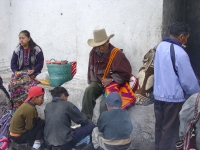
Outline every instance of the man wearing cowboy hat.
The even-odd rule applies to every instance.
[[[92,47],[94,47],[93,48],[90,53],[89,57],[88,76],[88,84],[90,84],[86,89],[83,97],[82,106],[82,112],[86,114],[89,119],[92,119],[93,114],[93,110],[95,106],[96,102],[95,100],[102,94],[103,94],[104,88],[108,85],[113,81],[118,82],[116,83],[122,84],[130,80],[131,74],[131,70],[132,72],[131,66],[128,60],[122,52],[122,51],[117,52],[117,53],[112,63],[109,74],[108,73],[107,77],[102,80],[103,75],[109,59],[111,52],[115,47],[109,43],[109,40],[115,35],[113,34],[107,36],[105,29],[100,29],[98,30],[94,30],[93,35],[94,35],[94,39],[89,39],[88,41],[88,45]],[[101,100],[100,109],[100,113],[106,110],[105,100],[103,99]]]

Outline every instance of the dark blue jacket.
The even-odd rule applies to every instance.
[[[38,46],[36,46],[34,47],[35,55],[31,57],[29,54],[29,59],[30,69],[32,69],[36,72],[34,73],[40,73],[43,67],[44,62],[44,58],[43,53],[40,47]],[[24,51],[23,47],[19,45],[15,50],[13,53],[11,61],[11,70],[14,71],[12,72],[19,71],[23,68],[24,60],[23,61],[24,57]]]

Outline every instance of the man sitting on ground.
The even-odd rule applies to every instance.
[[[44,120],[41,120],[38,116],[37,109],[36,111],[35,105],[39,105],[40,106],[43,104],[44,100],[44,89],[38,86],[34,86],[32,87],[31,87],[28,93],[28,97],[25,101],[17,110],[12,118],[10,125],[10,138],[15,142],[19,144],[28,142],[30,146],[32,146],[34,150],[36,149],[40,149],[41,144],[39,140],[43,139],[44,125]]]
[[[90,123],[86,116],[82,113],[81,113],[77,107],[67,100],[69,95],[66,89],[62,87],[55,87],[51,92],[51,94],[53,98],[52,102],[51,102],[46,105],[45,112],[45,125],[44,136],[45,140],[49,146],[53,146],[58,147],[62,150],[69,150],[73,148],[76,144],[86,136],[91,134],[93,129],[95,126],[94,124]],[[71,128],[71,120],[76,123],[81,125],[81,127],[75,129],[75,130]]]
[[[108,111],[103,112],[99,118],[98,122],[97,123],[98,128],[94,128],[92,135],[92,141],[95,149],[97,149],[99,146],[105,150],[109,149],[110,150],[128,150],[131,144],[130,133],[131,135],[133,127],[131,120],[127,113],[123,110],[120,109],[122,104],[122,101],[120,96],[117,92],[113,92],[108,95],[106,99],[106,103]]]

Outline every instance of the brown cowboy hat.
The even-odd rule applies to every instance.
[[[89,39],[88,41],[88,45],[92,47],[96,47],[102,45],[103,44],[114,36],[114,34],[112,34],[109,36],[107,36],[105,29],[98,29],[100,30],[95,30],[93,31],[94,39]]]

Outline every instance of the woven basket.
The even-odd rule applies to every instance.
[[[60,86],[64,83],[72,79],[71,70],[71,63],[66,63],[68,64],[47,64],[48,71],[50,80],[50,86],[54,86],[55,87]]]

